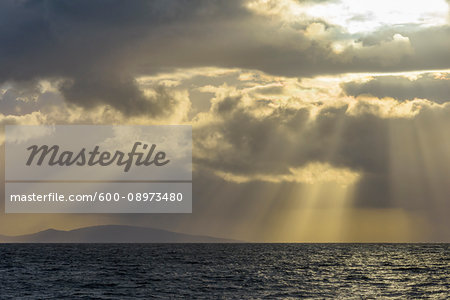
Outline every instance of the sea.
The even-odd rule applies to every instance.
[[[242,299],[450,299],[450,244],[0,244],[0,299]]]

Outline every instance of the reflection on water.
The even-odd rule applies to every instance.
[[[297,298],[301,297],[318,298],[390,298],[395,299],[414,298],[446,299],[450,297],[450,244],[444,244],[71,244],[60,245],[50,244],[0,244],[0,298],[16,297],[61,298],[73,297],[106,299],[159,298],[191,297],[196,298]]]

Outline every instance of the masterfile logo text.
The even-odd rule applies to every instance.
[[[6,202],[5,209],[7,213],[17,212],[70,213],[121,213],[192,212],[192,126],[177,125],[147,126],[64,125],[50,126],[6,126],[5,131]]]
[[[39,146],[34,144],[26,149],[31,152],[25,165],[29,166],[34,163],[39,166],[46,162],[49,166],[59,165],[60,166],[70,166],[74,165],[79,166],[96,166],[94,165],[107,166],[113,164],[120,166],[124,166],[124,172],[128,172],[132,165],[139,166],[163,166],[170,162],[166,157],[165,151],[159,151],[154,154],[157,144],[153,144],[149,147],[146,143],[135,142],[130,152],[126,153],[117,150],[113,153],[106,151],[101,152],[98,145],[94,147],[90,152],[83,148],[77,153],[70,151],[60,151],[59,145],[54,145],[50,147],[46,145]],[[138,151],[140,145],[145,152]]]

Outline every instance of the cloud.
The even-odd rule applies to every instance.
[[[92,108],[106,104],[128,115],[145,115],[153,117],[175,111],[178,102],[166,92],[159,90],[152,99],[145,95],[136,81],[137,77],[175,69],[215,66],[230,68],[256,69],[271,74],[294,77],[347,72],[394,71],[427,68],[449,68],[449,26],[422,28],[404,26],[395,31],[385,30],[362,37],[349,34],[343,28],[321,21],[320,36],[309,30],[311,24],[319,24],[317,19],[300,18],[293,22],[258,14],[248,8],[245,1],[194,1],[189,3],[175,0],[165,1],[135,1],[131,4],[124,1],[17,1],[7,0],[0,3],[0,65],[0,81],[64,80],[59,89],[68,102],[87,108]],[[336,52],[335,43],[341,43],[340,50]]]
[[[346,94],[353,96],[368,95],[380,98],[390,97],[400,101],[411,100],[418,98],[425,99],[438,103],[444,103],[450,101],[450,75],[447,73],[438,75],[429,73],[419,75],[416,79],[412,79],[402,76],[377,76],[366,82],[348,82],[343,84],[342,87]]]
[[[430,220],[436,220],[436,228],[445,233],[446,217],[435,212],[448,211],[448,184],[435,179],[448,178],[449,150],[445,128],[450,126],[445,83],[447,79],[422,75],[413,80],[395,76],[376,77],[367,82],[349,82],[341,86],[347,94],[356,96],[365,93],[381,98],[385,96],[397,99],[356,99],[340,94],[339,77],[316,79],[310,77],[351,72],[391,72],[450,68],[450,29],[449,25],[425,28],[406,24],[361,34],[349,33],[346,29],[317,18],[282,18],[275,14],[270,17],[248,8],[245,1],[187,1],[168,0],[144,1],[7,1],[0,2],[0,80],[2,84],[0,124],[96,123],[113,124],[149,124],[158,120],[184,122],[197,96],[202,102],[198,115],[193,115],[194,153],[194,210],[203,212],[201,221],[194,216],[155,216],[155,225],[176,226],[183,219],[204,229],[213,217],[222,220],[215,225],[219,233],[237,218],[250,226],[256,217],[265,220],[255,208],[265,204],[275,216],[301,201],[309,185],[352,182],[355,207],[430,211]],[[41,82],[50,82],[53,88],[46,91]],[[433,103],[415,99],[422,95]],[[132,223],[136,216],[121,218]],[[322,198],[335,198],[325,193]],[[229,203],[240,204],[239,209]]]
[[[323,105],[318,111],[313,113],[315,106],[301,108],[277,106],[269,111],[258,115],[259,100],[246,105],[241,103],[243,98],[226,96],[216,101],[211,109],[210,121],[196,127],[195,132],[198,157],[197,162],[213,169],[242,175],[258,173],[275,175],[290,174],[290,168],[298,168],[315,161],[332,164],[337,167],[344,167],[371,173],[385,172],[388,159],[387,155],[387,123],[382,117],[369,113],[350,115],[348,104],[335,107]]]
[[[0,86],[0,111],[5,115],[15,115],[17,116],[29,114],[33,112],[41,110],[49,106],[62,104],[63,101],[54,88],[51,83],[43,81],[39,82],[35,81],[26,81],[22,82],[8,82]]]
[[[450,159],[447,154],[448,143],[444,143],[445,137],[445,124],[449,124],[450,119],[446,113],[450,106],[433,104],[427,101],[415,100],[404,106],[392,100],[386,108],[384,100],[368,101],[354,99],[347,102],[314,103],[267,100],[262,106],[259,97],[229,88],[228,93],[223,90],[217,90],[210,111],[199,115],[194,125],[194,162],[197,169],[206,170],[230,182],[240,183],[244,186],[252,182],[288,183],[308,184],[325,182],[331,177],[341,183],[346,181],[355,183],[354,206],[365,208],[400,208],[409,211],[419,211],[434,214],[436,207],[448,207],[448,201],[439,196],[440,205],[431,204],[430,199],[423,196],[430,188],[430,176],[445,177],[448,170],[446,162],[439,169],[429,165],[422,159],[445,162]],[[442,196],[449,192],[446,184],[438,184],[434,188],[442,190]],[[405,114],[392,113],[395,105],[400,105],[401,110],[410,110]],[[408,160],[400,159],[410,152]],[[429,154],[429,158],[424,158],[424,151]],[[441,136],[432,138],[438,131]],[[414,133],[419,131],[423,137]],[[413,192],[404,193],[405,189]]]
[[[27,81],[41,79],[63,79],[67,81],[60,86],[60,90],[69,102],[88,108],[108,104],[128,115],[146,115],[152,117],[173,111],[178,102],[160,87],[153,98],[145,97],[134,79],[139,72],[136,68],[136,59],[139,63],[152,65],[152,61],[158,60],[153,52],[169,52],[173,53],[177,50],[160,46],[172,29],[161,30],[162,27],[182,27],[194,18],[207,19],[217,15],[217,9],[226,15],[229,4],[216,5],[203,1],[186,5],[179,1],[137,1],[132,4],[121,1],[102,1],[95,3],[88,1],[73,2],[69,1],[5,1],[0,4],[0,25],[3,29],[0,33],[0,82],[11,81]],[[158,69],[149,67],[147,72],[154,72]]]
[[[139,115],[144,115],[148,117],[153,118],[168,116],[178,108],[183,100],[177,98],[163,86],[154,87],[152,95],[148,96],[139,88],[135,81],[130,78],[122,80],[117,78],[111,78],[106,75],[100,78],[83,78],[67,82],[61,86],[61,91],[67,101],[85,108],[93,108],[102,105],[110,105],[115,109],[128,116]]]
[[[291,182],[311,184],[330,183],[335,183],[344,186],[355,184],[359,179],[359,173],[343,168],[337,168],[325,163],[309,163],[305,166],[300,168],[293,168],[289,169],[289,174],[274,176],[261,174],[253,176],[244,176],[234,175],[231,173],[217,172],[217,175],[229,181],[234,182],[241,183],[254,181],[279,183],[284,182]]]

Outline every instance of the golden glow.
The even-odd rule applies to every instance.
[[[310,184],[325,183],[330,182],[345,186],[354,184],[359,179],[360,175],[356,172],[346,168],[338,168],[326,163],[310,163],[305,166],[298,168],[290,168],[290,174],[272,175],[259,174],[246,176],[223,172],[217,172],[218,175],[226,180],[239,183],[254,181],[263,181],[276,183],[283,182],[293,182]]]
[[[334,3],[326,3],[322,5],[315,5],[308,9],[308,14],[320,18],[322,18],[332,23],[337,24],[346,28],[352,33],[364,31],[373,31],[379,27],[387,25],[414,24],[429,26],[434,26],[446,24],[447,20],[448,7],[445,0],[413,1],[405,0],[397,0],[393,1],[387,0],[371,1],[349,0],[344,0]]]
[[[448,6],[445,0],[412,1],[408,0],[398,0],[394,1],[386,0],[372,1],[350,0],[333,1],[320,3],[309,2],[305,3],[298,2],[294,0],[254,0],[248,2],[247,7],[251,10],[259,14],[269,16],[276,16],[287,22],[295,22],[301,20],[323,19],[329,23],[341,26],[351,33],[366,32],[373,31],[384,26],[392,26],[406,24],[411,24],[423,26],[437,26],[447,24]]]
[[[286,214],[280,222],[280,228],[279,241],[290,241],[288,240],[311,242],[336,242],[345,241],[345,224],[348,218],[347,215],[353,201],[355,185],[343,186],[332,184],[317,184],[304,188],[296,197],[300,203],[299,207],[288,212]]]

